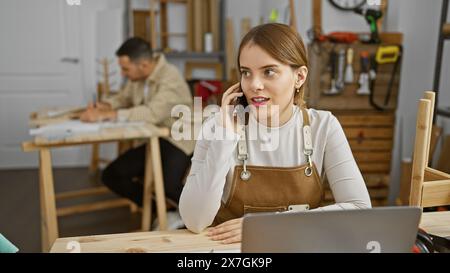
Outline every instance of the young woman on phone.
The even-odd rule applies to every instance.
[[[231,87],[223,94],[221,112],[203,123],[202,131],[226,132],[226,137],[219,139],[201,139],[197,141],[192,162],[192,166],[181,196],[179,207],[181,216],[187,228],[197,233],[212,225],[208,233],[213,240],[219,240],[225,243],[232,243],[241,241],[242,218],[245,213],[256,212],[285,211],[293,207],[306,207],[319,210],[354,209],[370,208],[371,204],[367,189],[353,156],[347,140],[338,121],[330,112],[311,109],[307,109],[303,97],[308,71],[308,63],[305,47],[300,36],[287,25],[271,23],[254,27],[242,40],[239,49],[237,62],[240,73],[240,82]],[[232,107],[237,101],[250,106],[248,121],[243,124],[236,121]],[[322,178],[326,175],[336,203],[332,205],[320,207],[323,194]],[[275,134],[278,138],[277,142],[272,144],[273,149],[263,149]],[[250,140],[249,135],[258,136]],[[277,125],[273,126],[275,120]]]

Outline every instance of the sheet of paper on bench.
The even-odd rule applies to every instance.
[[[97,132],[102,129],[109,128],[126,127],[137,126],[141,126],[145,124],[145,122],[108,122],[90,123],[82,122],[78,120],[68,120],[60,123],[43,126],[36,129],[30,129],[29,134],[33,136],[39,136],[44,137],[50,139],[58,139],[68,137],[77,134],[93,133]]]

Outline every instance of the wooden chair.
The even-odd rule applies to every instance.
[[[434,111],[435,97],[435,93],[430,91],[426,91],[423,99],[420,98],[417,116],[416,132],[412,170],[411,188],[409,202],[409,206],[430,207],[441,206],[450,204],[450,175],[446,173],[436,170],[428,166],[431,140],[433,115]]]
[[[409,199],[411,187],[412,160],[412,158],[403,158],[401,164],[401,174],[400,189],[398,197],[396,200],[396,204],[400,206],[409,204]],[[428,166],[431,166],[439,139],[441,138],[443,132],[443,128],[433,124],[430,142],[430,150],[428,158]],[[443,148],[441,152],[441,157],[444,152]],[[442,170],[438,165],[437,169]]]

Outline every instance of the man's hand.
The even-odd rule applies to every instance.
[[[212,240],[217,241],[222,241],[222,243],[227,244],[236,243],[241,242],[242,234],[242,224],[243,218],[236,218],[238,219],[233,219],[223,223],[217,226],[210,229],[207,234]]]
[[[111,104],[104,102],[98,102],[95,104],[95,108],[96,108],[102,111],[109,111],[113,110]]]
[[[101,110],[100,108],[96,108],[91,104],[89,104],[85,112],[81,113],[80,120],[86,122],[99,122],[105,120],[115,120],[117,117],[117,112],[113,110]]]

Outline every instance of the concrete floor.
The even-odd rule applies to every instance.
[[[39,177],[37,169],[28,169],[26,170],[0,170],[0,232],[23,252],[41,252],[40,214],[39,195]],[[131,213],[128,207],[118,208],[58,218],[60,237],[130,232],[139,229],[141,217],[139,213]],[[90,177],[87,168],[57,168],[53,170],[56,192],[81,189],[100,185],[99,177]],[[101,200],[116,197],[113,193],[107,195],[66,201],[57,204],[61,206],[93,200]]]

